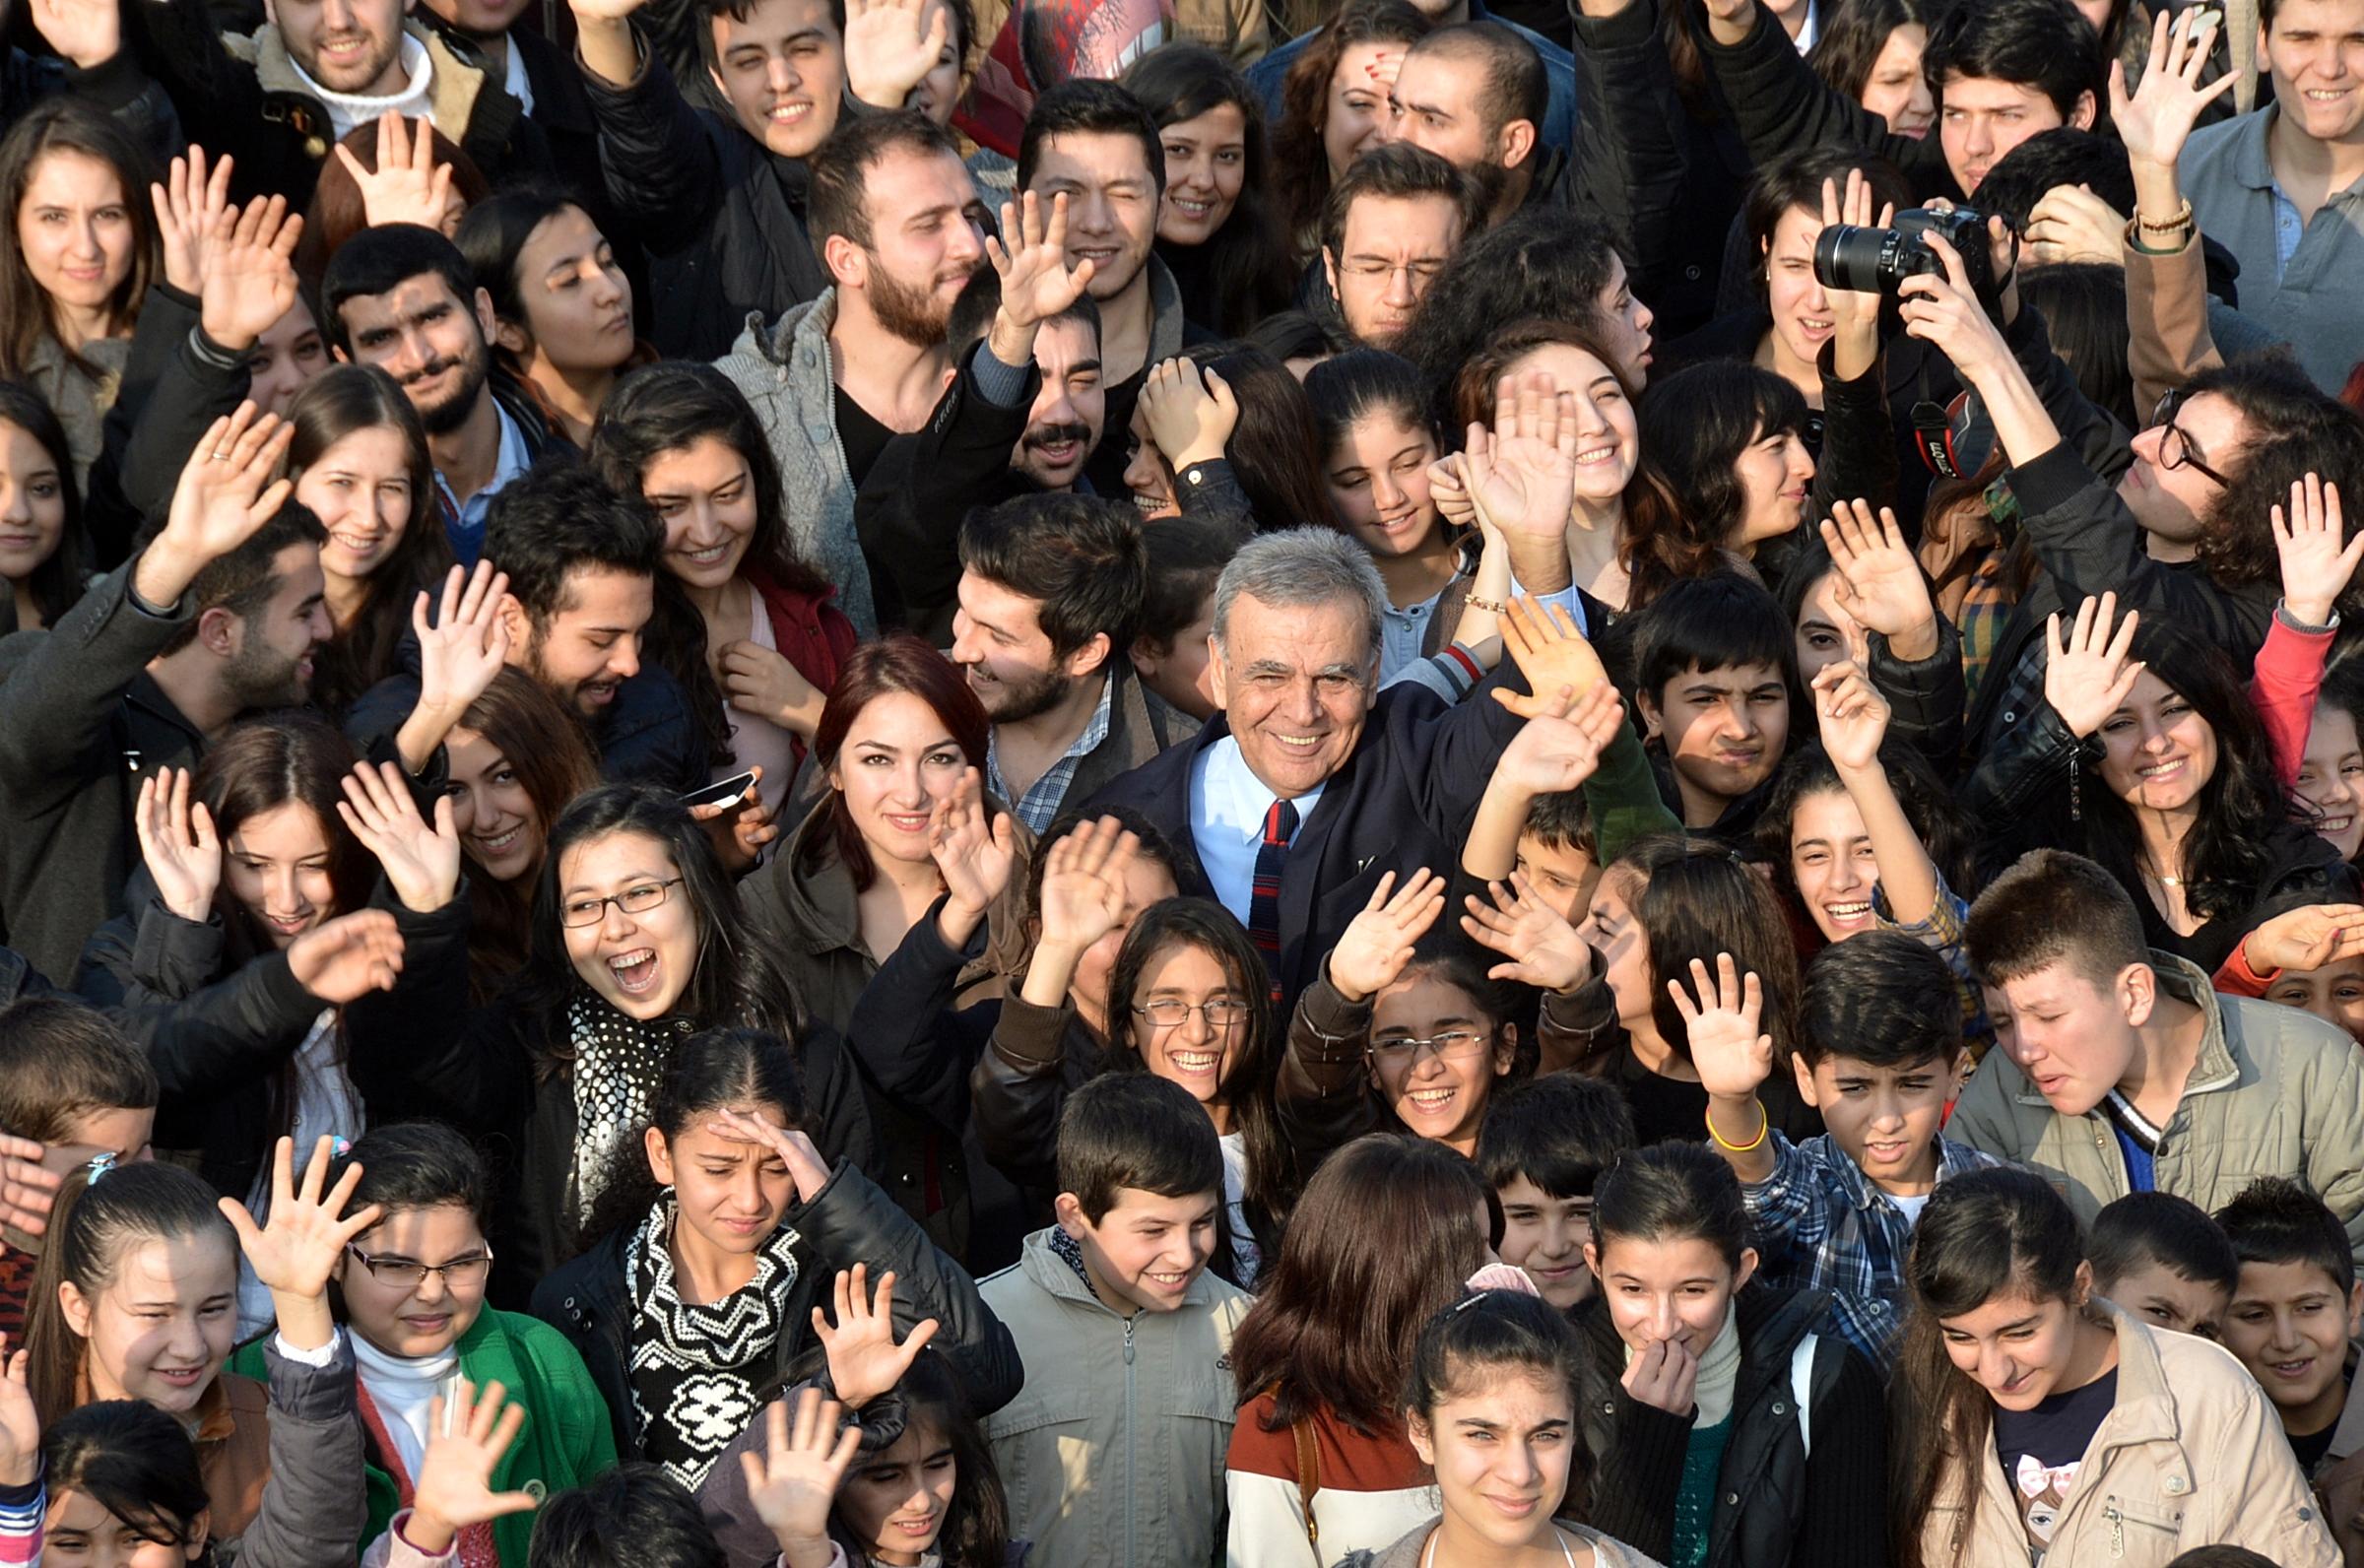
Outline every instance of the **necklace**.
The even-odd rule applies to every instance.
[[[1441,1524],[1438,1529],[1432,1530],[1424,1545],[1419,1561],[1419,1568],[1432,1568],[1438,1536],[1441,1533]],[[1573,1553],[1564,1534],[1555,1524],[1553,1530],[1555,1541],[1561,1546],[1567,1568],[1574,1568]]]

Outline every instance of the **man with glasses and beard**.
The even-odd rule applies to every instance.
[[[325,333],[338,359],[378,367],[400,384],[422,420],[434,465],[436,509],[458,561],[472,567],[481,553],[491,499],[548,449],[561,445],[523,390],[493,367],[489,345],[494,321],[490,295],[475,286],[467,264],[451,241],[432,229],[414,225],[388,225],[363,229],[338,249],[321,285]]]
[[[1122,502],[1072,493],[1048,492],[970,511],[960,530],[961,572],[951,653],[992,722],[984,786],[1035,833],[1046,832],[1067,802],[1083,799],[1197,729],[1140,686],[1127,655],[1148,589],[1148,552],[1136,510]]]
[[[745,392],[766,428],[783,481],[785,519],[794,553],[838,586],[840,605],[862,635],[874,635],[879,624],[871,578],[855,524],[855,493],[892,436],[924,428],[947,390],[952,366],[946,337],[952,307],[985,257],[983,235],[971,218],[975,187],[949,133],[914,111],[856,118],[840,125],[812,157],[808,217],[814,243],[832,286],[759,329],[752,324],[716,366]]]

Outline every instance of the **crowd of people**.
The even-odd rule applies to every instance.
[[[1343,0],[1312,13],[1247,0],[23,0],[0,47],[0,1568],[2364,1568],[2364,0]]]

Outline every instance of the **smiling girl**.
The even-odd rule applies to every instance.
[[[379,680],[396,673],[398,646],[409,629],[415,597],[439,582],[453,561],[445,535],[430,506],[434,472],[423,427],[409,400],[387,374],[374,367],[345,364],[327,369],[298,390],[287,413],[295,433],[287,462],[296,500],[311,509],[328,533],[319,551],[326,602],[337,635],[316,653],[311,697],[324,713],[340,713]]]
[[[826,1366],[836,1395],[857,1407],[886,1393],[939,1329],[982,1407],[995,1408],[1017,1391],[1019,1368],[1006,1331],[977,1298],[973,1280],[850,1161],[831,1167],[800,1126],[807,1111],[790,1047],[756,1030],[725,1029],[691,1036],[675,1051],[635,1147],[629,1148],[589,1230],[599,1239],[537,1287],[533,1310],[573,1341],[613,1413],[617,1452],[662,1465],[677,1480],[695,1489],[727,1447],[785,1387]],[[833,1329],[821,1312],[830,1278],[836,1278]],[[727,1488],[738,1469],[727,1465],[715,1478]]]
[[[1590,1468],[1580,1429],[1583,1349],[1564,1317],[1538,1296],[1498,1288],[1471,1296],[1430,1318],[1415,1342],[1405,1416],[1411,1445],[1433,1471],[1441,1512],[1383,1550],[1357,1550],[1339,1560],[1348,1568],[1658,1568],[1658,1561],[1601,1530],[1562,1522],[1561,1516],[1580,1511]]]
[[[710,365],[667,361],[635,370],[615,386],[591,434],[586,460],[618,493],[644,497],[665,527],[665,583],[660,584],[650,640],[711,726],[719,724],[715,779],[760,764],[762,798],[777,814],[821,723],[822,703],[853,652],[856,633],[834,601],[834,588],[792,554],[785,529],[781,484],[770,446],[743,392]]]
[[[2098,1562],[2161,1568],[2191,1546],[2215,1543],[2250,1547],[2283,1568],[2330,1568],[2341,1560],[2268,1402],[2228,1351],[2196,1336],[2155,1330],[2095,1297],[2081,1237],[2068,1203],[2040,1175],[2009,1168],[1965,1173],[1937,1187],[1917,1224],[1909,1276],[1913,1300],[1903,1358],[1893,1516],[1894,1560],[1906,1568]],[[2238,1462],[2194,1464],[2196,1456],[2237,1456]]]
[[[1711,1561],[1742,1568],[1885,1563],[1883,1544],[1864,1526],[1885,1510],[1885,1436],[1879,1376],[1840,1337],[1815,1332],[1828,1304],[1822,1294],[1750,1284],[1758,1260],[1739,1180],[1718,1155],[1694,1141],[1628,1151],[1596,1185],[1587,1262],[1601,1287],[1575,1318],[1586,1347],[1582,1386],[1587,1445],[1598,1460],[1589,1518],[1605,1530],[1690,1568]]]
[[[92,547],[81,523],[81,498],[65,434],[55,414],[30,388],[0,380],[0,576],[9,591],[0,598],[0,632],[52,625],[82,595]]]
[[[1407,48],[1431,29],[1429,17],[1403,0],[1346,0],[1290,63],[1280,90],[1280,107],[1271,136],[1273,185],[1285,234],[1303,259],[1318,253],[1320,220],[1330,188],[1358,155],[1384,140],[1391,124],[1390,88]]]
[[[1211,47],[1193,42],[1173,42],[1145,53],[1124,72],[1123,86],[1139,99],[1156,125],[1166,167],[1154,249],[1180,289],[1184,317],[1223,336],[1236,336],[1288,302],[1293,282],[1280,229],[1267,203],[1264,104],[1236,68]]]

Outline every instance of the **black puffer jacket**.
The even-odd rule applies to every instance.
[[[935,1318],[941,1327],[932,1346],[950,1360],[979,1418],[999,1408],[1018,1393],[1024,1373],[1010,1332],[979,1297],[973,1277],[935,1245],[903,1209],[850,1163],[838,1162],[826,1186],[809,1203],[789,1208],[781,1222],[795,1228],[798,1274],[783,1307],[769,1374],[756,1388],[757,1401],[767,1402],[782,1389],[822,1372],[826,1358],[809,1327],[812,1309],[830,1300],[835,1273],[865,1263],[873,1282],[889,1270],[895,1274],[894,1333],[899,1340],[922,1319]],[[543,1279],[533,1293],[531,1311],[565,1335],[579,1352],[614,1415],[618,1454],[628,1460],[642,1451],[642,1425],[632,1401],[630,1378],[633,1304],[626,1273],[626,1249],[636,1225],[614,1230]]]
[[[1717,1486],[1707,1568],[1878,1568],[1886,1562],[1886,1419],[1878,1375],[1825,1323],[1826,1295],[1749,1285],[1735,1300],[1741,1357]],[[1579,1405],[1588,1449],[1597,1458],[1587,1520],[1594,1528],[1662,1561],[1674,1561],[1674,1522],[1692,1421],[1632,1401],[1621,1386],[1627,1352],[1598,1295],[1578,1310],[1577,1325],[1587,1346]],[[1807,1380],[1811,1450],[1796,1409],[1794,1354],[1808,1333],[1816,1336]]]

